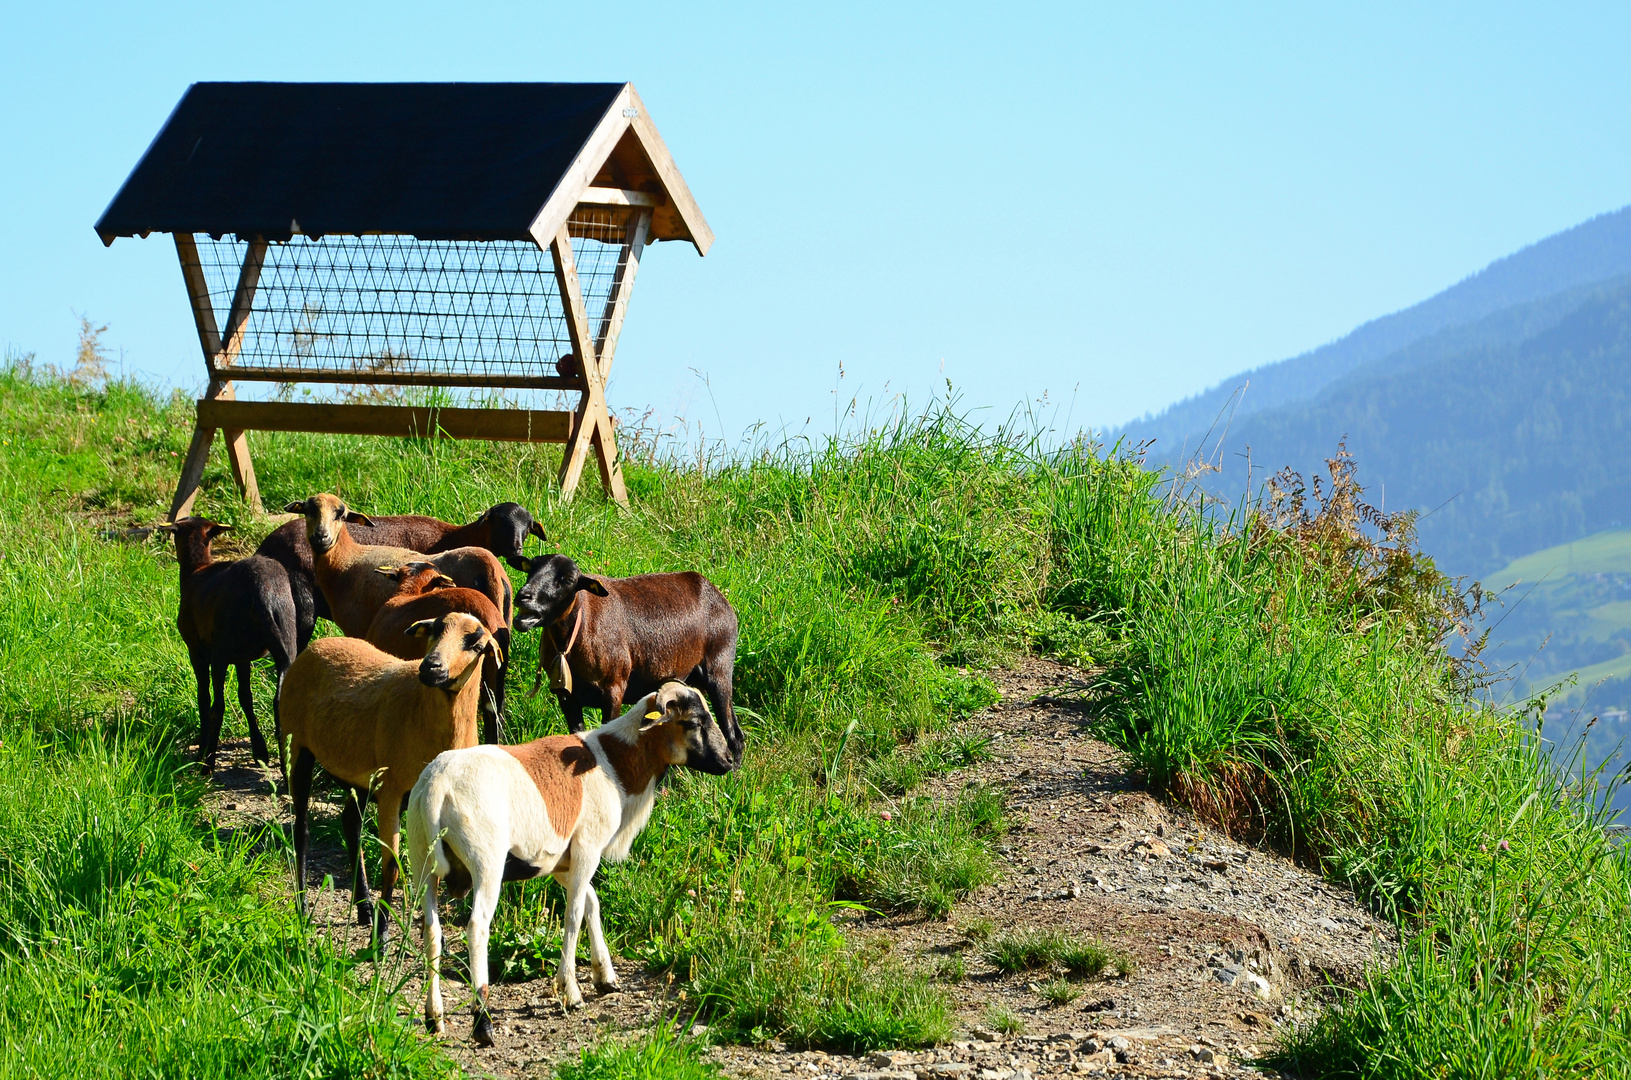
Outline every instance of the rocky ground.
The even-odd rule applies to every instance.
[[[882,1080],[1028,1080],[1045,1076],[1180,1077],[1261,1075],[1247,1064],[1273,1044],[1278,1027],[1313,1016],[1334,984],[1352,983],[1369,963],[1387,961],[1397,948],[1396,933],[1346,893],[1281,857],[1237,843],[1146,794],[1116,751],[1087,735],[1077,698],[1079,673],[1046,661],[1031,661],[998,676],[1003,701],[971,722],[994,736],[991,759],[930,781],[930,793],[949,793],[971,782],[1000,784],[1015,827],[999,849],[1003,870],[998,881],[966,898],[947,919],[859,918],[845,926],[852,936],[873,938],[948,979],[961,1027],[955,1041],[931,1051],[876,1053],[859,1057],[785,1048],[721,1046],[710,1051],[730,1075]],[[664,1001],[662,984],[632,964],[618,963],[624,992],[600,997],[587,989],[587,1008],[566,1015],[545,981],[495,985],[491,1004],[500,1044],[480,1051],[468,1044],[469,1014],[451,1014],[447,1049],[474,1074],[546,1077],[554,1063],[608,1033],[653,1023]],[[1004,974],[984,958],[990,936],[1019,928],[1044,928],[1095,938],[1133,961],[1129,975],[1080,984],[1073,999],[1045,973]],[[271,797],[267,775],[249,762],[246,740],[224,745],[212,808],[223,831],[287,821],[287,799]],[[350,922],[343,894],[313,889],[315,920],[346,949],[365,946],[364,934]],[[334,803],[318,807],[312,874],[344,879]],[[405,965],[404,1011],[419,1013],[418,980]],[[451,930],[448,950],[463,948]]]

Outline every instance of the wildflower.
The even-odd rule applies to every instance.
[[[1499,850],[1503,852],[1509,851],[1509,842],[1505,839],[1501,839],[1497,845]]]
[[[887,822],[892,820],[892,814],[888,809],[881,812],[880,816],[883,821]]]

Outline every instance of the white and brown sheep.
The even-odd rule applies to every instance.
[[[388,906],[396,877],[401,804],[425,766],[444,751],[476,745],[481,680],[476,677],[485,657],[498,662],[498,644],[475,616],[459,612],[414,624],[410,631],[428,638],[427,653],[421,661],[397,660],[360,638],[317,639],[296,658],[285,677],[278,710],[282,733],[288,742],[290,791],[293,799],[296,889],[304,910],[308,837],[308,808],[314,765],[318,765],[349,789],[342,822],[353,873],[353,890],[360,924],[367,924],[373,912],[362,862],[360,839],[361,817],[371,789],[377,785],[378,827],[382,848],[381,899]],[[382,907],[376,924],[383,939],[388,918]]]
[[[550,875],[565,889],[567,900],[557,992],[568,1009],[583,1004],[574,966],[579,932],[587,914],[593,978],[605,990],[616,990],[617,979],[604,938],[592,877],[602,861],[621,862],[651,814],[658,780],[675,765],[722,776],[737,764],[699,691],[679,682],[667,682],[619,718],[585,734],[548,737],[518,746],[482,746],[440,754],[421,774],[410,796],[406,829],[416,891],[422,899],[427,976],[426,1025],[434,1033],[443,1029],[443,1006],[439,983],[441,930],[437,912],[439,883],[446,882],[452,895],[473,894],[467,934],[472,982],[476,992],[474,1040],[485,1046],[493,1042],[488,996],[487,937],[503,881]]]

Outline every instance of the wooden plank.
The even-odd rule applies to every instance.
[[[579,205],[622,207],[638,207],[651,208],[661,205],[664,201],[661,195],[634,190],[591,186],[585,189],[578,199]]]
[[[198,402],[199,424],[234,430],[282,431],[408,437],[424,437],[433,432],[442,437],[508,442],[566,442],[573,415],[563,411],[367,405],[330,403],[205,399]]]
[[[213,359],[221,350],[221,341],[212,304],[209,297],[207,282],[203,274],[193,236],[189,233],[176,232],[174,238],[206,366],[213,367]]]
[[[699,255],[706,255],[714,240],[714,235],[678,169],[666,145],[651,120],[638,94],[630,83],[627,88],[627,108],[635,113],[627,122],[639,139],[665,191],[669,203],[683,222]]]
[[[592,185],[599,170],[631,123],[624,113],[630,106],[631,85],[626,83],[572,162],[564,172],[529,227],[529,233],[541,249],[548,249],[580,200],[583,192]]]
[[[188,451],[184,459],[177,489],[173,498],[168,521],[173,522],[190,515],[200,489],[202,476],[208,461],[209,453],[215,430],[214,425],[207,425],[201,419],[195,428]]]
[[[220,352],[208,358],[213,371],[231,366],[240,350],[244,338],[268,244],[263,237],[255,236],[248,245],[235,291],[225,333],[222,338]]]
[[[616,502],[626,503],[627,499],[604,395],[604,377],[589,330],[568,229],[563,222],[551,244],[559,292],[566,310],[568,331],[587,384],[575,413],[560,472],[560,483],[563,496],[569,498],[575,493],[589,450],[595,451],[605,489]]]
[[[231,367],[241,347],[252,310],[253,302],[268,245],[263,237],[255,236],[247,245],[219,354],[210,359],[212,372],[218,375]],[[254,515],[264,514],[246,434],[243,430],[227,428],[223,432],[227,454],[235,483]],[[224,382],[215,397],[219,399],[234,399],[235,392],[230,382]]]
[[[631,220],[626,234],[624,250],[617,266],[602,317],[596,344],[596,352],[599,362],[599,373],[603,383],[608,381],[618,340],[649,229],[651,214],[649,210],[636,214]]]
[[[312,371],[294,367],[246,366],[234,365],[229,372],[236,381],[376,385],[434,386],[533,389],[583,390],[586,385],[582,377],[538,376],[516,376],[496,374],[445,374],[408,372]]]

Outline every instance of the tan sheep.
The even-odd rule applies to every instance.
[[[427,638],[428,652],[419,662],[392,658],[364,640],[349,638],[318,639],[296,658],[285,677],[277,711],[283,737],[287,739],[295,823],[296,883],[300,906],[304,911],[308,838],[308,809],[314,764],[318,764],[349,789],[342,820],[353,872],[353,890],[359,922],[366,925],[374,913],[360,854],[361,816],[371,789],[375,787],[382,849],[381,897],[388,906],[396,878],[401,804],[426,764],[446,750],[476,745],[481,680],[476,677],[485,655],[500,663],[498,643],[475,616],[459,612],[415,623],[409,632]],[[382,907],[376,925],[382,940],[387,929],[387,914]]]

